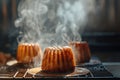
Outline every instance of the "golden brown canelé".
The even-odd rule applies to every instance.
[[[17,59],[18,63],[29,63],[33,62],[33,58],[34,58],[39,55],[40,55],[41,49],[39,45],[40,44],[35,43],[37,44],[29,43],[21,43],[18,45],[17,52]]]
[[[72,50],[69,46],[66,46],[62,47],[50,47],[46,48],[44,54],[42,62],[42,67],[41,65],[42,71],[50,73],[60,73],[73,72],[75,68],[75,64],[76,66],[75,62],[74,57]]]
[[[82,63],[89,62],[89,61],[91,57],[91,55],[88,43],[86,41],[82,41],[80,42],[70,42],[70,44],[69,44],[72,48],[73,52],[75,56],[76,64]]]

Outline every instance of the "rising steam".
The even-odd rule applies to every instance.
[[[81,30],[87,22],[87,11],[89,10],[86,10],[85,6],[88,5],[86,2],[90,2],[89,0],[85,1],[87,0],[21,0],[19,5],[18,8],[18,15],[19,17],[15,22],[16,27],[20,27],[21,28],[20,35],[18,38],[18,43],[19,42],[35,42],[39,43],[42,48],[44,49],[45,47],[49,46],[54,42],[58,45],[63,45],[65,41],[66,42],[73,40],[77,40],[81,41],[81,37],[79,32],[80,28]],[[19,39],[20,38],[21,36],[21,39]]]

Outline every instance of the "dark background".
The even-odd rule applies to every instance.
[[[88,18],[91,19],[90,22],[88,22],[84,28],[84,29],[81,34],[81,31],[80,34],[82,36],[82,40],[85,41],[87,41],[90,47],[91,53],[94,57],[94,55],[99,57],[101,60],[107,62],[105,61],[119,62],[120,60],[120,14],[120,0],[94,0],[95,2],[95,9],[96,13],[90,13]],[[14,56],[16,55],[16,51],[17,45],[18,44],[16,39],[19,33],[19,28],[16,28],[14,25],[14,20],[18,18],[17,13],[17,7],[20,0],[0,0],[0,50],[1,52],[10,53]]]
[[[13,55],[15,54],[17,45],[16,37],[18,36],[18,28],[15,28],[14,23],[14,21],[17,17],[17,7],[19,0],[0,0],[0,52],[11,53]]]

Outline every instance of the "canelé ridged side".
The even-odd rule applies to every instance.
[[[49,47],[51,48],[46,48],[44,52],[44,54],[42,62],[42,71],[44,71],[50,73],[50,72],[53,73],[60,73],[58,72],[63,73],[64,73],[73,71],[75,68],[75,62],[73,56],[72,49],[69,47]]]
[[[71,65],[71,70],[74,70],[76,65],[73,53],[71,48],[69,48],[70,60],[71,60],[70,67]]]
[[[62,64],[63,68],[62,68],[61,72],[66,72],[66,68],[67,70],[65,63],[66,65],[65,60],[65,55],[64,57],[65,54],[62,48],[59,48],[60,52],[61,52]]]
[[[86,54],[87,52],[87,62],[90,60],[91,56],[90,49],[88,43],[86,43],[86,47],[87,51]]]
[[[51,69],[49,69],[51,73],[53,70],[53,55],[54,49],[52,48],[50,53],[48,54],[50,54],[49,59],[50,57],[50,67],[49,68]]]
[[[17,52],[17,59],[19,63],[31,63],[32,62],[34,57],[37,56],[38,52],[40,55],[39,50],[40,52],[40,48],[38,44],[33,44],[25,43],[21,43],[18,45]],[[34,50],[35,49],[37,50]]]
[[[17,50],[17,59],[19,62],[21,54],[21,49],[22,47],[19,43]]]
[[[54,71],[57,72],[59,67],[58,60],[58,55],[59,49],[57,49],[55,50],[54,59],[54,63],[55,61],[54,66]]]
[[[29,54],[32,59],[31,60],[32,62],[33,58],[32,57],[34,56],[33,53],[34,55],[33,46],[31,43],[29,47],[30,51],[29,49]]]
[[[45,71],[45,65],[47,57],[47,53],[48,51],[46,47],[44,54],[41,67],[43,71],[44,69]]]
[[[24,62],[25,50],[25,45],[22,45],[21,55],[21,59],[20,62]]]

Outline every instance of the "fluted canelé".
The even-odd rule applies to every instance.
[[[62,47],[49,47],[45,49],[43,58],[42,63],[42,67],[41,65],[42,71],[50,73],[63,73],[70,72],[74,71],[76,64],[75,63],[74,56],[72,50],[69,46],[66,46]]]
[[[72,48],[73,52],[75,56],[76,64],[82,63],[89,62],[89,61],[91,57],[91,55],[88,43],[86,41],[83,41],[79,42],[70,42],[69,44]]]
[[[17,61],[20,63],[29,63],[33,62],[33,58],[37,56],[38,55],[40,55],[41,49],[39,45],[40,44],[34,43],[36,44],[32,43],[21,43],[18,45],[17,52]]]

